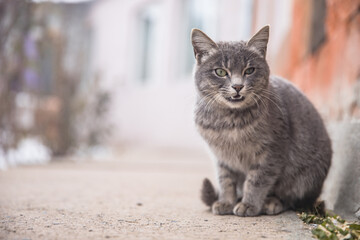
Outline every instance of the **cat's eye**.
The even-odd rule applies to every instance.
[[[216,70],[215,68],[215,72],[217,76],[222,77],[226,76],[227,74],[226,70],[225,70],[221,68],[217,68]]]
[[[254,67],[249,67],[251,68],[247,68],[244,73],[245,75],[249,75],[253,73],[255,69]]]

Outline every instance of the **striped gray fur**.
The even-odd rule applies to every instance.
[[[195,112],[195,122],[199,132],[209,146],[216,159],[219,190],[217,194],[208,179],[204,180],[202,200],[212,207],[213,214],[234,214],[240,216],[253,216],[261,214],[277,214],[288,209],[311,208],[320,194],[324,180],[330,167],[332,154],[331,143],[321,117],[311,103],[299,90],[286,80],[276,77],[270,76],[270,71],[266,59],[266,51],[269,34],[269,27],[265,26],[248,41],[230,42],[214,42],[200,30],[194,29],[192,33],[192,42],[196,59],[194,76],[198,95]],[[218,75],[217,68],[226,71],[225,77]]]

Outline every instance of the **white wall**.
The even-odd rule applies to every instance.
[[[102,77],[103,87],[113,92],[113,100],[109,117],[114,127],[112,133],[114,142],[128,142],[192,148],[198,148],[202,143],[193,125],[193,108],[195,101],[195,90],[190,74],[186,77],[174,77],[178,60],[176,59],[179,42],[176,34],[182,17],[177,9],[179,8],[179,1],[159,1],[163,13],[160,17],[158,35],[152,50],[154,64],[150,65],[154,68],[151,79],[147,79],[147,83],[142,83],[138,76],[140,58],[136,60],[138,48],[138,17],[141,9],[153,1],[101,1],[93,10],[93,20],[96,32],[96,64]]]

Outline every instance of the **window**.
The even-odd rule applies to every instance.
[[[158,68],[160,64],[161,52],[162,52],[161,43],[161,18],[162,14],[163,6],[160,2],[155,2],[147,5],[141,9],[139,16],[139,37],[138,35],[139,43],[139,51],[137,55],[137,70],[138,74],[137,78],[142,82],[154,81],[157,77],[158,73]]]
[[[310,43],[310,50],[312,54],[316,52],[319,47],[325,42],[326,38],[326,32],[325,25],[327,8],[325,0],[318,0],[312,2],[312,11],[311,22]]]

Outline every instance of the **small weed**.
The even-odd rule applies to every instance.
[[[350,223],[346,221],[337,215],[326,213],[324,217],[310,213],[303,212],[298,214],[299,218],[306,224],[315,224],[315,226],[312,230],[313,235],[318,239],[323,240],[360,240],[360,224],[354,222]]]

